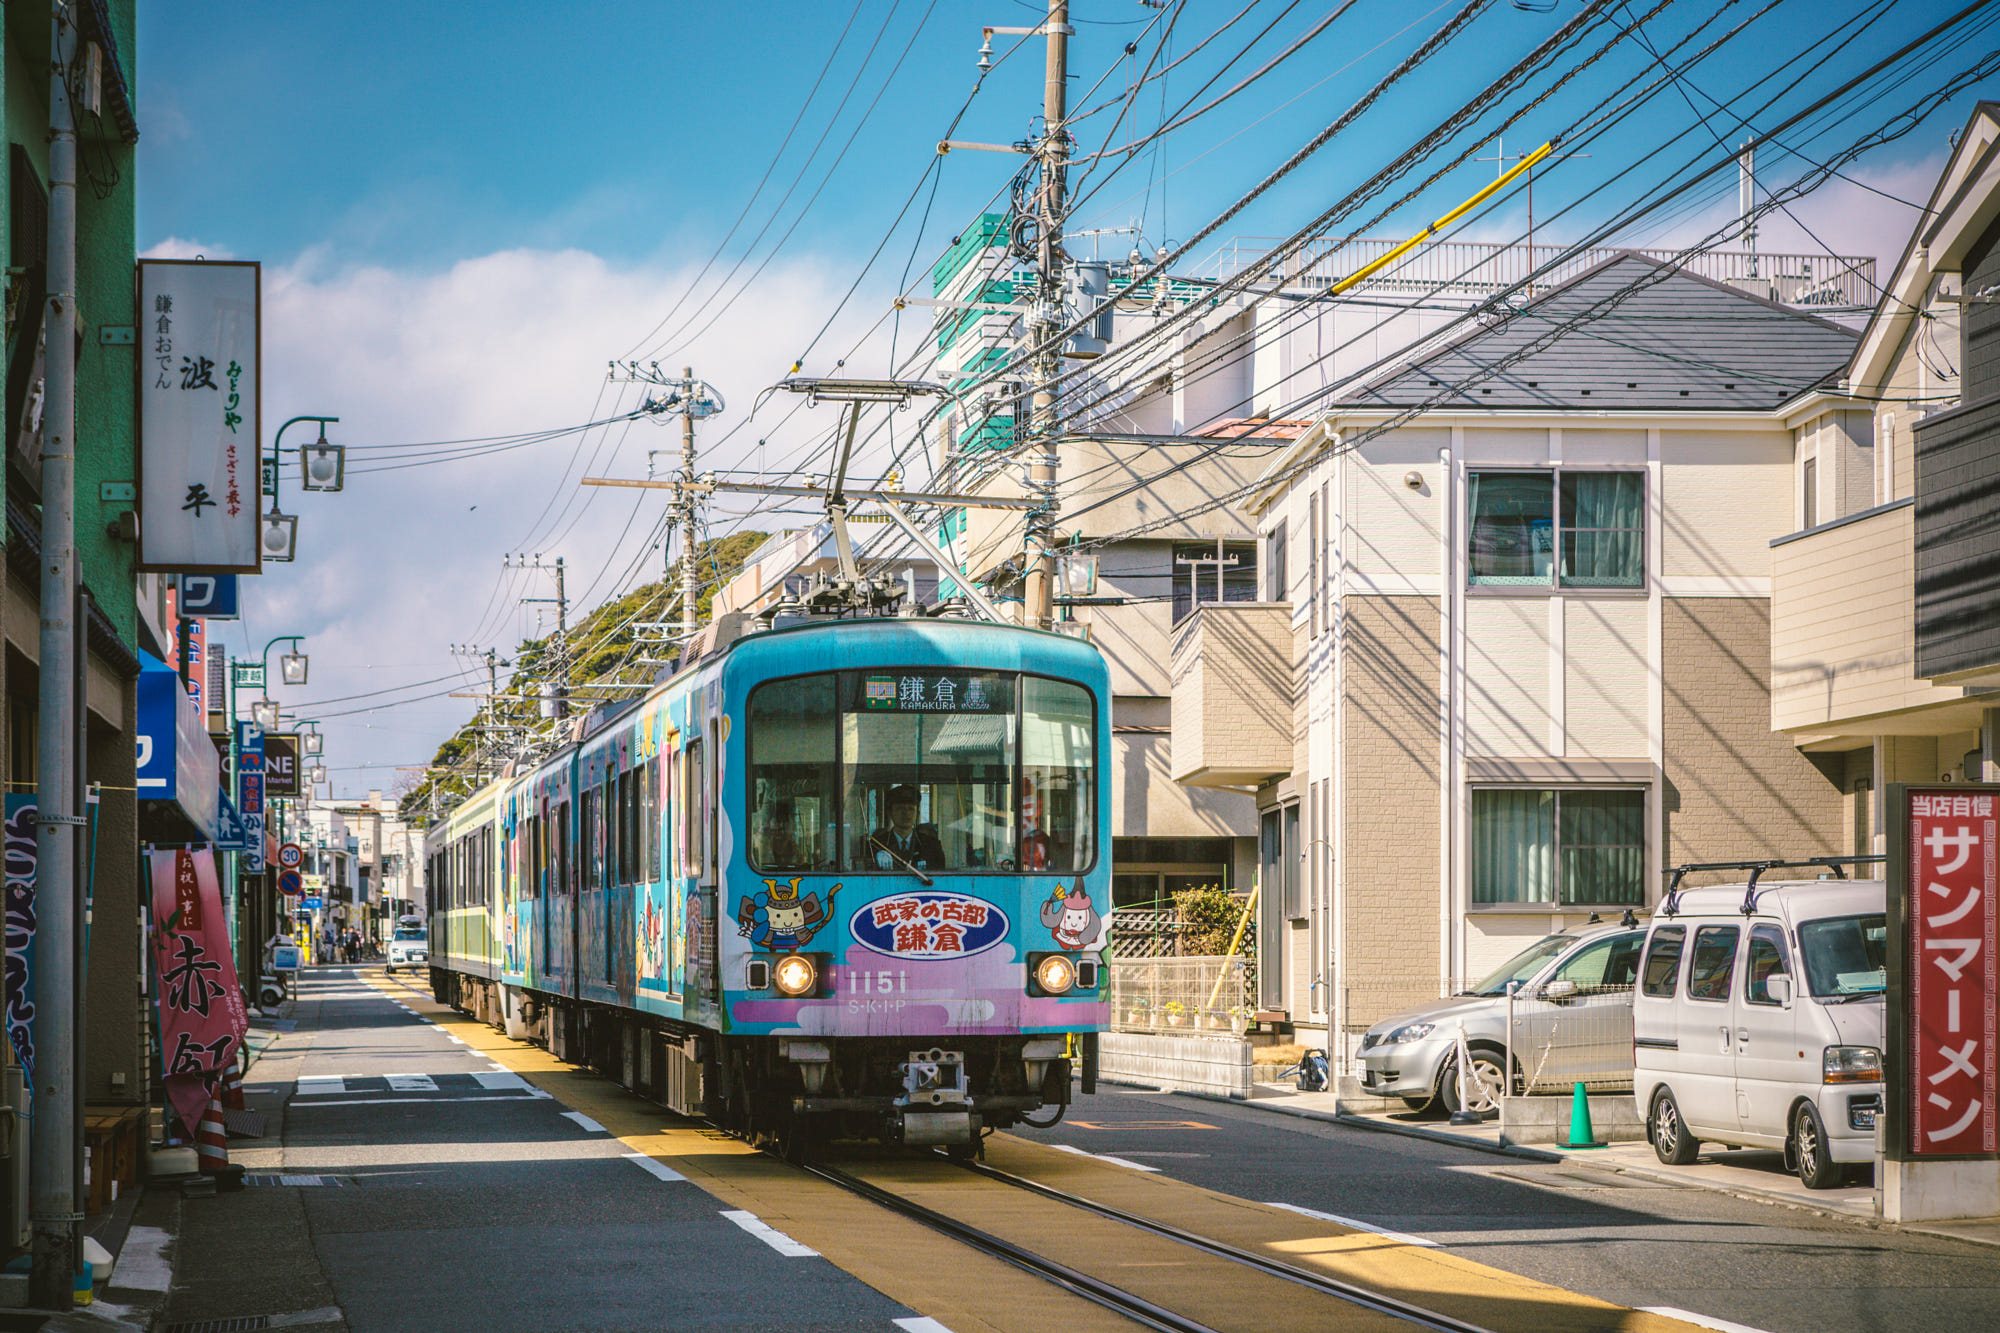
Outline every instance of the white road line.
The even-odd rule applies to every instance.
[[[912,1317],[892,1321],[894,1326],[908,1333],[953,1333],[948,1327],[929,1317]]]
[[[1438,1243],[1421,1237],[1386,1229],[1358,1220],[1311,1209],[1280,1201],[1268,1201],[1265,1206],[1272,1207],[1374,1234],[1408,1245],[1429,1248],[1439,1248]]]
[[[668,1182],[685,1181],[685,1176],[651,1157],[641,1153],[625,1153],[623,1157],[659,1180]]]
[[[136,1225],[130,1228],[106,1286],[165,1293],[171,1286],[172,1268],[162,1252],[172,1239],[169,1233],[159,1228]]]
[[[748,1211],[738,1210],[723,1210],[722,1216],[786,1257],[816,1257],[818,1252],[772,1228]]]
[[[462,1046],[466,1044],[461,1038],[449,1033],[445,1033],[444,1035],[447,1040]]]
[[[435,1092],[439,1088],[431,1076],[423,1074],[391,1074],[386,1076],[389,1091],[410,1092],[416,1091]]]
[[[496,1066],[492,1071],[477,1071],[471,1075],[481,1087],[491,1091],[506,1090],[530,1091],[530,1085],[518,1075]]]
[[[606,1133],[605,1127],[581,1112],[573,1111],[567,1111],[562,1113],[563,1118],[570,1119],[588,1133]]]
[[[1052,1144],[1056,1149],[1111,1164],[1143,1172],[1158,1173],[1160,1168],[1147,1165],[1111,1155],[1093,1154],[1081,1148],[1070,1145]]]
[[[297,1080],[299,1096],[339,1095],[346,1092],[344,1078],[331,1076],[306,1076]]]
[[[1719,1333],[1765,1333],[1763,1331],[1750,1326],[1671,1307],[1643,1307],[1640,1311],[1683,1321],[1706,1329],[1715,1330]]]

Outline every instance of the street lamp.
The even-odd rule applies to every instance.
[[[308,655],[294,647],[292,651],[280,655],[281,682],[288,685],[302,685],[307,683]],[[268,658],[273,647],[280,643],[300,644],[304,636],[276,636],[265,645],[261,657],[268,681]]]
[[[288,428],[303,421],[319,424],[320,436],[314,445],[301,447],[302,488],[313,490],[339,490],[344,477],[344,450],[325,441],[325,425],[339,421],[338,417],[306,415],[292,418],[279,427],[274,437],[271,455],[266,459],[270,509],[263,517],[260,539],[264,558],[277,562],[289,562],[295,559],[297,517],[284,514],[278,508],[279,482],[282,460],[282,437]]]
[[[277,728],[279,709],[277,703],[267,697],[251,703],[251,711],[253,720],[262,731],[269,732]]]

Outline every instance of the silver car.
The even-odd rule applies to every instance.
[[[1502,1072],[1511,1043],[1514,1091],[1568,1091],[1577,1081],[1601,1091],[1629,1089],[1633,1078],[1632,992],[1646,931],[1633,925],[1594,925],[1541,938],[1468,991],[1396,1015],[1373,1025],[1362,1038],[1363,1091],[1370,1095],[1402,1098],[1415,1110],[1436,1103],[1454,1114],[1460,1107],[1456,1046],[1462,1023],[1469,1057],[1468,1105],[1481,1114],[1495,1109],[1505,1083]],[[1507,996],[1513,994],[1513,1024],[1510,1043]]]

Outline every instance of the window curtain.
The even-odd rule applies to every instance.
[[[1567,473],[1562,477],[1562,585],[1584,587],[1640,587],[1643,581],[1643,480],[1637,472]]]
[[[1471,584],[1498,585],[1547,585],[1553,560],[1553,480],[1548,472],[1483,472],[1470,475],[1468,499],[1469,521],[1468,577]]]
[[[1637,790],[1618,791],[1570,791],[1560,795],[1560,837],[1562,848],[1562,901],[1566,904],[1591,905],[1640,905],[1644,899],[1644,829],[1645,793]]]
[[[1555,903],[1555,795],[1552,791],[1516,790],[1475,790],[1472,794],[1472,838],[1473,902],[1478,903]]]

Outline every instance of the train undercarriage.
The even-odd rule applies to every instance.
[[[1021,1124],[1044,1128],[1056,1122],[1071,1099],[1072,1073],[1080,1068],[1085,1093],[1095,1091],[1095,1033],[1069,1037],[1045,1034],[864,1037],[735,1036],[619,1008],[523,990],[440,968],[430,969],[434,997],[568,1062],[593,1068],[626,1088],[682,1114],[705,1116],[726,1131],[800,1160],[834,1139],[854,1139],[941,1149],[959,1158],[975,1155],[985,1134]]]

